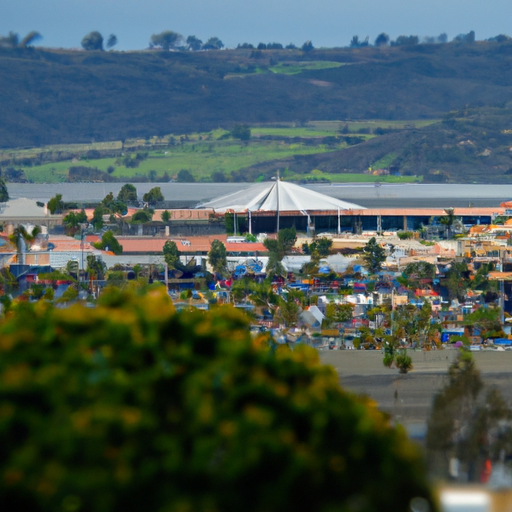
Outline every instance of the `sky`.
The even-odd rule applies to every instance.
[[[346,47],[354,34],[363,39],[368,35],[372,43],[379,33],[385,32],[393,39],[400,35],[435,36],[446,32],[450,40],[457,35],[474,29],[477,41],[504,33],[512,36],[512,2],[507,0],[323,0],[75,0],[0,0],[0,34],[5,35],[12,30],[22,37],[33,29],[44,36],[38,45],[48,47],[79,48],[83,36],[96,29],[107,39],[108,35],[115,34],[119,40],[116,50],[138,50],[147,48],[151,34],[172,30],[185,36],[194,35],[204,41],[213,36],[219,37],[228,48],[236,47],[238,43],[278,42],[284,44],[293,43],[298,46],[310,39],[315,47]]]

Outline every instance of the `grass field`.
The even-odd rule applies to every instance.
[[[408,126],[425,126],[436,121],[374,121],[313,121],[299,127],[294,123],[280,123],[250,127],[253,138],[246,142],[223,138],[228,132],[222,128],[210,132],[126,140],[123,145],[122,141],[99,142],[88,144],[56,145],[39,148],[0,151],[0,166],[5,158],[30,159],[35,160],[45,153],[69,154],[69,159],[40,165],[22,165],[27,179],[35,183],[53,183],[66,181],[69,167],[75,165],[94,167],[106,172],[109,167],[114,167],[113,177],[131,179],[138,176],[147,176],[152,170],[158,177],[167,173],[171,177],[183,169],[189,170],[197,181],[209,181],[213,172],[223,172],[228,178],[231,172],[245,168],[255,164],[297,155],[310,155],[343,149],[347,145],[343,142],[334,145],[312,144],[282,140],[261,140],[262,135],[287,138],[319,139],[326,137],[340,136],[340,129],[347,125],[352,136],[359,130],[380,127],[399,129]],[[328,179],[333,182],[360,181],[415,181],[416,178],[375,177],[358,174],[323,174],[315,177]],[[127,168],[120,161],[124,152],[131,147],[149,154],[136,168]],[[86,159],[89,150],[108,150],[117,153],[120,158]],[[373,164],[373,168],[386,167],[394,155],[390,155]],[[357,136],[368,139],[376,136],[371,134],[357,134]],[[305,175],[298,175],[292,179],[303,179]]]
[[[281,62],[277,65],[269,68],[273,73],[278,73],[291,75],[300,73],[307,70],[317,70],[341,67],[344,63],[329,61],[307,61],[305,62]]]
[[[115,170],[112,175],[118,178],[130,178],[143,175],[148,175],[150,171],[155,171],[158,176],[162,176],[166,171],[171,177],[183,169],[189,170],[197,181],[202,180],[208,180],[214,172],[221,172],[228,176],[232,171],[244,168],[265,161],[289,157],[295,155],[305,155],[337,150],[345,146],[341,144],[335,147],[320,145],[313,146],[302,144],[289,144],[282,142],[255,140],[246,145],[242,143],[233,141],[190,143],[163,150],[149,152],[148,158],[140,163],[138,168],[128,168],[123,165],[116,165],[116,158],[110,158],[83,160],[75,162],[66,161],[25,168],[25,174],[30,181],[37,183],[45,182],[50,183],[66,181],[68,167],[75,165],[94,167],[106,172],[109,166],[114,166]]]
[[[294,138],[294,137],[311,138],[333,136],[340,135],[336,130],[324,130],[307,127],[256,127],[251,129],[252,136],[270,136]]]
[[[307,181],[311,180],[312,182],[323,179],[328,180],[333,183],[417,183],[422,181],[422,176],[377,176],[365,174],[353,173],[344,173],[338,174],[326,173],[319,170],[314,170],[306,176]],[[302,175],[298,175],[290,173],[285,173],[285,180],[289,181],[302,180],[306,178]]]

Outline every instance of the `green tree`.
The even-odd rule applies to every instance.
[[[484,339],[491,336],[499,336],[504,335],[500,321],[500,308],[494,307],[480,307],[473,312],[465,316],[462,325],[467,326],[471,333],[476,329],[480,332],[480,336]]]
[[[19,42],[19,36],[18,34],[11,31],[10,31],[8,35],[6,36],[0,36],[0,47],[6,47],[15,48],[18,46]]]
[[[110,251],[117,255],[122,254],[123,248],[110,229],[104,233],[100,242],[94,243],[94,247],[101,250]]]
[[[352,304],[337,304],[332,302],[327,304],[326,309],[324,321],[322,326],[325,328],[329,328],[333,326],[333,324],[339,323],[343,323],[352,320],[354,307]]]
[[[290,252],[296,242],[297,238],[295,227],[283,229],[278,233],[277,239],[266,238],[264,242],[265,247],[269,253],[269,260],[267,264],[266,271],[268,275],[284,275],[284,268],[281,262],[285,255]]]
[[[62,213],[62,212],[64,208],[64,203],[62,200],[62,194],[57,194],[49,200],[47,204],[47,207],[51,214],[57,214]]]
[[[101,258],[94,256],[96,255],[89,254],[86,259],[87,263],[87,272],[90,278],[94,280],[103,280],[105,276],[106,269],[106,265]]]
[[[396,348],[400,346],[402,342],[409,343],[417,347],[425,347],[430,346],[435,339],[439,327],[437,323],[432,323],[432,307],[430,302],[426,301],[419,310],[416,306],[410,304],[398,307],[390,312],[388,321],[392,334],[388,339],[389,343]]]
[[[106,46],[109,50],[118,44],[118,39],[116,35],[114,34],[110,34],[106,44]]]
[[[314,47],[311,41],[309,40],[303,44],[301,48],[303,52],[308,53],[314,49]]]
[[[138,202],[137,190],[133,184],[127,183],[122,187],[117,196],[117,200],[127,204],[134,203]]]
[[[439,222],[445,227],[445,231],[446,237],[447,239],[451,237],[452,233],[452,228],[454,224],[457,219],[454,213],[454,208],[448,208],[444,210],[446,214],[447,215],[440,217]]]
[[[390,38],[386,33],[382,33],[378,35],[375,41],[375,46],[379,47],[382,46],[388,46],[389,44]]]
[[[423,261],[419,261],[417,262],[410,263],[404,268],[403,275],[405,276],[412,287],[417,288],[421,287],[422,281],[425,280],[433,280],[436,275],[436,266],[431,263]]]
[[[97,31],[93,31],[88,34],[82,39],[81,44],[82,48],[87,51],[98,50],[103,51],[103,36]]]
[[[115,198],[112,192],[109,192],[102,201],[101,204],[103,214],[108,214],[108,213],[124,215],[127,213],[127,208],[126,201],[121,200]],[[124,185],[119,194],[123,197],[134,197],[133,190],[135,190],[135,198],[138,197],[137,196],[135,187],[129,183],[130,186],[125,188]]]
[[[224,244],[215,238],[212,242],[208,256],[208,260],[210,264],[215,272],[221,274],[225,273],[227,266],[227,257],[226,248]]]
[[[170,221],[171,217],[171,212],[167,211],[169,210],[164,210],[161,214],[161,219],[164,223],[168,223]]]
[[[153,288],[146,294],[129,290],[112,289],[101,296],[95,309],[77,305],[64,310],[47,303],[16,308],[0,325],[0,401],[2,405],[0,447],[0,491],[3,509],[37,512],[77,510],[101,512],[176,511],[186,504],[187,510],[257,511],[312,510],[327,512],[334,509],[409,512],[412,499],[422,499],[432,512],[437,512],[418,448],[366,399],[341,390],[335,369],[319,364],[318,354],[308,347],[268,349],[266,338],[252,339],[246,316],[225,306],[206,313],[194,310],[176,313],[164,287]]]
[[[176,32],[167,30],[162,32],[158,34],[152,34],[150,41],[150,47],[158,47],[162,49],[167,51],[171,49],[174,49],[181,45],[183,40],[183,36]]]
[[[370,273],[377,273],[382,269],[382,265],[386,258],[385,251],[377,242],[375,237],[372,237],[364,247],[363,250],[363,258],[365,265],[368,269]]]
[[[5,181],[1,176],[0,178],[0,202],[5,202],[9,201],[9,196],[6,182]]]
[[[465,262],[461,262],[453,261],[445,276],[444,283],[448,290],[450,299],[454,299],[456,298],[461,301],[465,300],[466,293],[471,283],[469,278],[470,272]]]
[[[155,210],[147,209],[142,209],[135,212],[132,216],[131,223],[134,224],[143,224],[151,222],[153,217],[154,211]]]
[[[223,48],[224,46],[223,42],[217,37],[211,37],[203,44],[202,49],[207,50],[219,50]]]
[[[419,44],[419,37],[414,35],[407,36],[403,35],[399,36],[398,36],[396,40],[391,42],[391,46],[413,46]]]
[[[227,179],[223,171],[216,171],[212,173],[211,178],[213,182],[218,183],[222,183],[227,182]]]
[[[93,216],[91,220],[91,222],[93,225],[95,230],[100,230],[102,229],[104,224],[103,217],[105,210],[103,206],[99,205],[94,209]]]
[[[168,269],[171,270],[176,269],[178,264],[180,263],[180,252],[175,242],[167,240],[164,245],[163,250],[164,259],[168,266]]]
[[[178,182],[191,183],[195,182],[195,178],[194,177],[189,170],[185,169],[183,169],[178,172],[177,176],[177,180]]]
[[[30,248],[30,245],[34,242],[36,238],[41,232],[41,228],[38,226],[34,226],[30,232],[22,225],[18,225],[13,232],[9,237],[10,241],[15,244],[17,251],[17,264],[25,264],[24,256],[25,250]]]
[[[317,248],[319,255],[323,258],[328,256],[331,252],[333,243],[332,239],[321,237],[316,240]]]
[[[143,201],[148,203],[151,206],[157,204],[155,203],[163,202],[165,199],[161,191],[161,187],[153,187],[149,192],[144,194],[143,197]]]
[[[244,124],[236,124],[233,128],[230,133],[231,137],[236,138],[242,140],[249,140],[251,137],[251,130],[249,126]]]
[[[286,327],[291,327],[296,325],[299,319],[299,316],[302,310],[301,306],[304,299],[304,294],[297,290],[290,290],[282,296],[278,296],[277,309],[275,317],[280,321],[285,324]]]
[[[72,211],[67,214],[62,220],[63,224],[66,228],[70,234],[74,234],[78,229],[80,225],[87,222],[87,216],[83,208],[79,213]]]
[[[200,39],[193,35],[191,35],[187,37],[186,41],[187,49],[193,51],[198,51],[202,49],[203,42]]]

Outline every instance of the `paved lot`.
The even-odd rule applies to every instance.
[[[406,375],[399,374],[397,370],[384,367],[382,363],[383,354],[379,351],[320,351],[321,361],[334,367],[338,374],[343,387],[359,394],[366,394],[375,400],[381,409],[392,414],[396,421],[405,425],[414,436],[422,437],[434,395],[446,382],[447,369],[457,355],[457,351],[449,349],[429,352],[410,352],[415,368]],[[512,351],[498,352],[483,351],[473,353],[477,365],[487,386],[497,386],[512,407]]]

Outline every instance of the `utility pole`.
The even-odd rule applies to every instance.
[[[281,171],[277,170],[276,190],[277,214],[277,228],[276,232],[279,233],[280,215],[280,211],[279,213],[280,208],[279,199],[279,186],[280,176],[280,172]]]

